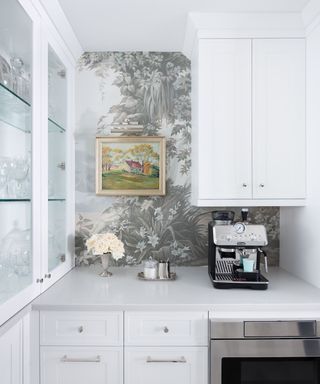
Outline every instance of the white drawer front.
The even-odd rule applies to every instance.
[[[204,384],[208,383],[208,347],[127,347],[125,354],[125,384]]]
[[[125,344],[135,346],[154,345],[152,346],[171,345],[180,346],[189,345],[187,346],[197,345],[208,346],[208,312],[125,312]]]
[[[123,312],[101,312],[53,311],[43,311],[40,315],[40,339],[41,345],[104,345],[117,346],[123,344]]]
[[[41,347],[41,365],[40,369],[41,379],[41,384],[69,384],[73,383],[80,384],[107,384],[105,383],[119,384],[123,384],[123,354],[122,347]]]

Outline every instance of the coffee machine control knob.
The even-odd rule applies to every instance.
[[[257,240],[257,238],[256,234],[252,233],[250,235],[250,240],[253,241]]]
[[[230,241],[232,240],[232,236],[231,235],[227,235],[226,237],[227,241],[231,242]]]

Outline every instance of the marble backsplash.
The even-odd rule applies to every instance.
[[[78,63],[77,84],[76,166],[76,246],[77,264],[90,264],[96,260],[86,253],[85,240],[94,233],[109,231],[116,233],[125,244],[125,257],[117,262],[118,265],[130,265],[139,263],[149,256],[164,257],[179,265],[207,265],[207,225],[211,218],[211,212],[215,208],[198,208],[190,205],[191,175],[191,103],[190,96],[191,86],[190,61],[180,53],[128,52],[95,52],[83,54]],[[126,196],[108,197],[95,195],[95,136],[110,136],[112,124],[119,124],[128,121],[138,121],[143,127],[142,135],[165,136],[167,141],[166,161],[167,169],[167,192],[165,197],[150,196],[146,197]],[[267,249],[270,265],[279,265],[279,209],[274,207],[267,208],[251,208],[249,216],[252,222],[266,224],[270,244]],[[240,219],[240,208],[227,208],[235,211],[236,218]]]

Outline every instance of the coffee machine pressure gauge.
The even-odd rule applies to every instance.
[[[244,232],[245,230],[245,225],[243,223],[239,222],[238,222],[234,224],[234,229],[236,233],[240,234]]]

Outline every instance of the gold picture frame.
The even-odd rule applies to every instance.
[[[133,195],[140,196],[157,195],[161,196],[165,195],[165,190],[166,142],[164,137],[158,136],[120,136],[116,137],[96,137],[96,195]]]

